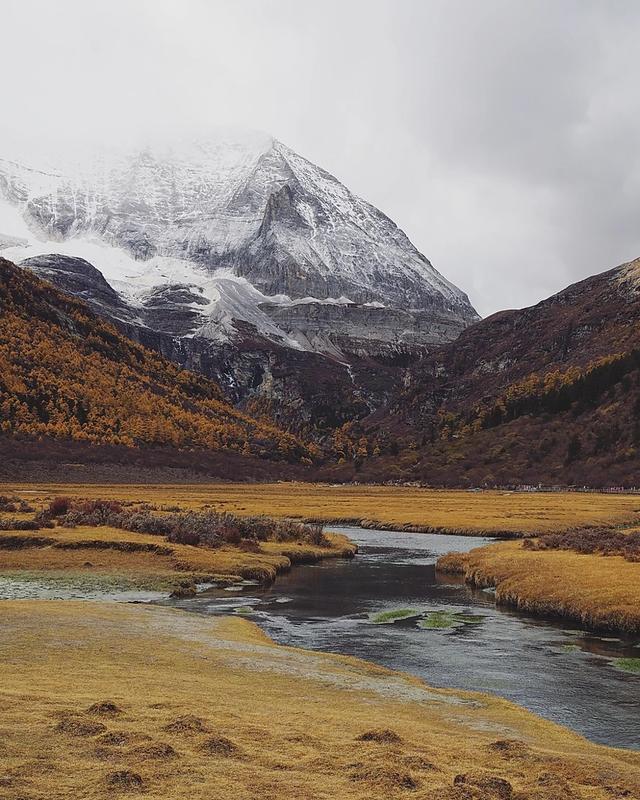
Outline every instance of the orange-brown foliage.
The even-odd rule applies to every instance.
[[[231,451],[273,459],[294,461],[310,457],[307,447],[298,439],[266,421],[252,419],[225,402],[218,386],[212,381],[186,371],[120,335],[111,325],[97,319],[83,303],[72,299],[6,261],[0,259],[0,432],[15,437],[68,439],[133,447],[151,445]]]

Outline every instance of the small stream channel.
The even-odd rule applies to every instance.
[[[172,600],[163,602],[202,614],[239,613],[259,624],[277,643],[352,655],[419,676],[432,685],[483,691],[501,695],[549,719],[569,727],[596,742],[640,750],[640,675],[626,672],[615,663],[618,658],[640,657],[640,642],[602,635],[496,608],[491,591],[473,589],[450,577],[436,575],[434,564],[438,557],[450,551],[465,551],[489,542],[485,538],[419,534],[334,527],[359,545],[359,555],[353,560],[328,560],[315,565],[299,566],[266,588],[245,582],[225,589],[214,588],[187,600]]]

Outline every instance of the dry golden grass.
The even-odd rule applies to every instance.
[[[473,550],[466,554],[453,553],[441,558],[438,563],[438,570],[462,574],[469,583],[479,586],[495,586],[497,601],[531,613],[564,617],[592,628],[601,628],[630,633],[640,633],[640,563],[628,561],[619,556],[603,556],[595,554],[579,554],[571,551],[549,550],[537,551],[524,548],[520,541],[497,543]]]
[[[0,639],[3,669],[0,687],[0,795],[7,800],[30,797],[34,800],[104,800],[139,794],[149,800],[203,799],[256,800],[366,800],[410,797],[419,800],[591,800],[617,797],[640,798],[640,755],[596,746],[501,699],[426,687],[421,681],[356,660],[275,646],[249,622],[235,619],[213,619],[150,606],[80,602],[4,601]]]
[[[216,511],[247,515],[262,514],[277,517],[293,517],[326,521],[363,521],[397,529],[408,528],[443,529],[453,532],[511,532],[517,535],[543,531],[551,531],[588,524],[619,524],[637,521],[640,510],[640,497],[629,495],[610,495],[571,493],[533,493],[438,491],[409,487],[344,486],[298,483],[272,484],[152,485],[60,485],[4,484],[0,489],[4,493],[15,492],[31,501],[59,495],[83,498],[102,498],[178,505],[184,508],[199,509],[206,506]]]
[[[13,573],[70,573],[77,579],[87,577],[99,583],[101,578],[110,583],[119,580],[126,585],[152,589],[172,589],[182,584],[221,578],[232,579],[240,577],[273,580],[278,572],[289,569],[292,563],[341,556],[354,550],[346,538],[337,534],[328,535],[331,544],[329,548],[291,542],[262,542],[258,552],[248,552],[229,545],[215,549],[168,543],[163,537],[123,531],[107,527],[79,527],[70,529],[57,527],[35,531],[0,531],[0,573],[8,577]],[[18,535],[26,546],[12,549],[3,546],[3,541],[13,539]],[[30,538],[37,541],[44,537],[52,542],[47,546],[28,546]],[[154,549],[144,552],[139,549],[145,546]],[[59,545],[74,545],[73,549]]]

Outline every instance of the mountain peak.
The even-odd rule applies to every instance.
[[[139,148],[79,154],[39,168],[0,157],[0,249],[4,241],[5,255],[18,261],[47,253],[86,258],[127,301],[143,306],[148,293],[171,283],[198,287],[209,301],[199,308],[191,334],[211,336],[218,320],[225,319],[215,338],[233,331],[233,319],[245,320],[284,344],[316,342],[318,306],[331,305],[331,298],[345,297],[340,348],[357,332],[358,347],[368,340],[417,344],[448,340],[478,318],[466,295],[441,275],[387,216],[350,191],[337,179],[267,133],[221,129],[208,136],[172,143],[151,143]],[[403,322],[379,311],[375,325],[359,308],[372,305],[401,312]],[[231,320],[219,307],[231,279],[236,282]],[[294,318],[284,310],[305,299],[316,322],[305,322],[298,306]],[[333,313],[328,328],[337,324]]]

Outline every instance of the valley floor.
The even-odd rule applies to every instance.
[[[432,490],[406,486],[334,485],[294,482],[272,483],[229,483],[178,485],[66,484],[8,483],[0,484],[0,493],[15,493],[37,499],[58,496],[110,499],[160,504],[169,503],[185,508],[200,509],[205,506],[215,511],[246,515],[263,515],[320,520],[324,522],[357,524],[382,528],[427,530],[437,532],[522,536],[589,524],[622,524],[638,520],[640,512],[640,497],[636,495],[573,493],[518,493],[503,491]]]
[[[640,513],[640,498],[634,495],[601,494],[438,491],[409,487],[352,486],[295,483],[270,484],[150,485],[64,485],[2,484],[0,494],[15,495],[41,510],[55,497],[112,500],[157,508],[293,518],[359,524],[368,527],[464,534],[487,534],[519,539],[586,526],[632,529]],[[230,546],[211,549],[164,542],[161,537],[110,529],[80,527],[26,532],[0,531],[0,574],[21,583],[45,579],[83,592],[137,589],[192,592],[199,581],[250,579],[270,581],[293,564],[333,557],[351,556],[355,550],[344,537],[330,533],[328,548],[295,542],[262,541],[258,553]],[[439,570],[464,575],[468,582],[483,587],[496,587],[496,600],[534,614],[559,616],[586,626],[633,634],[640,633],[640,562],[616,556],[526,549],[521,541],[503,541],[458,557],[455,553],[440,560]],[[15,515],[0,512],[0,522]]]
[[[420,681],[358,660],[276,646],[252,624],[240,618],[207,618],[167,608],[106,602],[13,599],[0,601],[3,624],[0,628],[0,796],[9,800],[101,799],[142,792],[146,798],[296,798],[329,800],[410,797],[440,800],[584,800],[615,797],[640,798],[640,754],[599,747],[500,698],[430,688]],[[38,510],[57,496],[110,499],[186,509],[323,519],[379,520],[381,525],[529,536],[541,530],[560,530],[576,523],[630,525],[637,517],[638,498],[625,496],[438,492],[407,488],[326,486],[297,484],[229,485],[207,486],[3,486],[0,494],[13,495]],[[228,546],[212,549],[168,542],[161,537],[104,527],[80,527],[0,532],[0,578],[30,581],[42,575],[88,588],[91,584],[165,590],[212,578],[269,580],[296,561],[353,554],[348,541],[334,534],[324,548],[293,542],[261,541],[259,553]],[[526,550],[520,541],[505,541],[471,552],[475,570],[501,586],[553,587],[552,577],[600,614],[619,601],[618,588],[637,612],[640,563],[572,553]],[[4,512],[0,520],[31,515]],[[602,562],[592,575],[590,558]]]
[[[414,797],[436,800],[639,798],[640,755],[592,744],[505,701],[486,696],[430,688],[418,680],[357,660],[276,646],[248,621],[226,618],[210,619],[165,608],[89,602],[3,601],[0,646],[4,675],[0,689],[2,741],[1,795],[9,799],[110,798],[143,791],[146,798],[229,798],[245,800],[269,797],[317,799]]]

